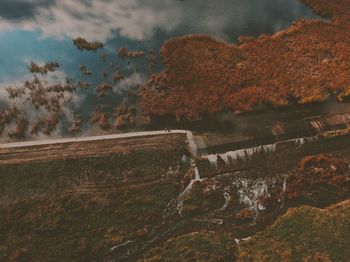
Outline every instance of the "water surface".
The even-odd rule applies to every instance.
[[[97,100],[94,91],[78,92],[70,104],[65,106],[66,121],[70,120],[76,111],[87,118],[93,109],[100,104],[109,110],[127,98],[128,91],[136,89],[137,84],[141,84],[148,78],[147,62],[146,57],[123,62],[118,56],[116,50],[121,47],[125,47],[129,50],[140,50],[147,52],[150,48],[158,51],[164,41],[172,37],[190,34],[206,34],[233,43],[242,35],[257,36],[261,34],[272,34],[291,25],[294,21],[302,17],[309,18],[317,18],[310,8],[296,0],[141,0],[0,0],[0,102],[4,104],[9,102],[4,87],[13,83],[20,85],[24,80],[33,78],[26,68],[31,60],[40,63],[55,60],[61,64],[60,70],[44,77],[49,83],[65,81],[66,77],[76,80],[82,79],[94,85],[100,82],[112,82],[110,77],[115,69],[110,67],[110,63],[120,66],[122,72],[127,78],[114,86],[112,94],[105,98]],[[80,52],[72,43],[72,39],[79,36],[91,40],[103,41],[105,48],[97,52]],[[82,76],[79,68],[79,64],[86,64],[93,73],[92,77]],[[17,101],[18,107],[25,107],[26,112],[31,112],[32,108]],[[98,56],[102,53],[106,53],[108,61],[102,61]],[[109,75],[106,80],[101,76],[102,71],[107,71]],[[159,60],[157,70],[162,69]],[[35,118],[35,112],[27,117]]]

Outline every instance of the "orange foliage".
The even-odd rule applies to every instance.
[[[165,68],[160,74],[151,77],[146,85],[139,90],[140,100],[139,105],[144,115],[151,116],[173,115],[180,119],[196,120],[206,113],[211,114],[225,110],[253,110],[260,106],[268,104],[275,106],[287,105],[294,101],[302,104],[318,101],[325,101],[330,94],[336,94],[341,101],[342,96],[349,94],[350,80],[350,29],[349,8],[350,0],[336,0],[332,1],[320,0],[303,0],[314,8],[317,12],[332,17],[332,22],[316,20],[301,20],[295,23],[288,29],[269,36],[263,35],[257,38],[241,37],[239,45],[231,45],[214,39],[204,35],[193,35],[171,39],[164,44],[161,51]]]

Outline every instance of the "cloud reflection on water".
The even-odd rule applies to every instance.
[[[297,0],[138,0],[0,0],[0,105],[7,102],[5,96],[4,87],[15,81],[20,85],[24,80],[31,79],[32,75],[28,72],[27,67],[30,61],[43,62],[57,61],[61,64],[59,76],[63,79],[66,75],[75,80],[83,80],[89,82],[93,87],[102,81],[111,81],[101,77],[101,73],[109,69],[109,77],[115,69],[110,69],[109,62],[118,65],[126,78],[117,85],[114,85],[112,93],[100,100],[96,99],[96,94],[92,91],[76,94],[72,105],[63,108],[66,120],[72,121],[72,111],[76,112],[87,118],[97,105],[101,105],[111,109],[127,98],[130,92],[135,91],[135,87],[146,80],[148,71],[146,58],[135,59],[131,62],[123,61],[117,56],[116,49],[124,46],[129,50],[141,50],[147,53],[148,49],[159,50],[163,42],[172,37],[188,34],[208,34],[234,43],[239,35],[249,35],[256,36],[263,33],[270,34],[287,27],[294,21],[301,17],[312,18],[316,17],[311,10]],[[100,60],[98,54],[91,52],[81,52],[72,45],[72,38],[83,37],[91,41],[96,40],[105,42],[105,49],[100,52],[105,52],[108,58],[106,63]],[[92,77],[82,76],[79,68],[79,64],[84,64],[94,72]],[[53,79],[49,82],[60,82],[60,79]],[[30,108],[24,110],[31,114]]]
[[[113,37],[117,31],[121,36],[134,40],[145,40],[151,38],[156,30],[167,32],[181,28],[188,33],[207,33],[225,38],[231,35],[253,32],[253,34],[262,33],[270,33],[287,26],[295,19],[301,16],[312,17],[312,11],[296,0],[225,0],[207,1],[189,0],[185,1],[173,0],[101,0],[97,1],[91,0],[2,0],[0,4],[0,30],[15,28],[22,28],[26,30],[40,30],[48,37],[62,38],[67,37],[72,38],[78,35],[93,40],[99,40],[104,41]]]

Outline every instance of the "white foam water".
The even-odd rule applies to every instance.
[[[256,212],[260,210],[260,211],[265,209],[265,208],[260,202],[259,204],[259,199],[265,195],[268,194],[268,187],[267,182],[263,179],[251,180],[247,178],[238,178],[233,182],[234,186],[236,186],[240,204],[251,209]]]
[[[211,165],[216,167],[217,165],[217,158],[218,156],[213,154],[211,155],[206,156]]]
[[[197,166],[194,167],[195,176],[195,180],[200,180],[200,176],[199,171]]]
[[[195,138],[192,132],[188,131],[186,132],[188,143],[189,143],[189,147],[191,152],[194,157],[196,157],[198,152],[198,146]]]
[[[228,206],[231,200],[231,195],[229,193],[225,192],[224,191],[225,204],[218,210],[222,211],[225,210]]]
[[[297,146],[301,147],[308,142],[310,142],[316,139],[318,137],[301,137],[303,138],[299,138],[295,139],[295,144],[296,142]]]
[[[194,179],[192,179],[186,188],[185,188],[183,192],[182,191],[178,197],[178,203],[177,208],[180,216],[182,216],[182,211],[184,198],[186,195],[192,188],[195,182],[200,181],[200,182],[206,180],[205,178],[203,179],[201,179],[198,168],[196,165],[195,159],[193,159],[192,162],[192,167],[194,171],[195,177],[194,175]]]
[[[275,143],[271,144],[262,145],[260,146],[243,149],[241,149],[233,151],[229,151],[225,153],[219,154],[212,154],[204,156],[202,158],[206,158],[213,167],[217,167],[218,163],[218,157],[219,157],[225,162],[227,166],[230,165],[231,162],[239,160],[239,159],[244,160],[251,158],[254,154],[263,153],[272,153],[276,152],[277,145],[281,143],[288,142],[292,142],[294,141],[297,146],[301,147],[308,142],[310,142],[316,138],[314,137],[301,137],[303,138],[299,138],[283,141],[279,141]]]
[[[235,239],[236,244],[239,245],[240,242],[243,241],[248,241],[253,238],[250,236],[248,237],[239,239]]]
[[[285,176],[284,179],[282,189],[282,197],[280,209],[281,207],[281,210],[284,206],[285,200],[285,193],[287,189],[287,176]]]
[[[203,157],[205,158],[209,161],[212,166],[217,166],[218,162],[218,157],[219,157],[227,164],[225,165],[229,165],[231,161],[238,161],[236,160],[241,159],[243,160],[249,158],[255,154],[260,153],[271,153],[276,151],[276,142],[275,144],[261,145],[263,146],[254,147],[250,148],[231,151],[221,154],[213,154],[205,156]]]
[[[177,207],[179,215],[182,216],[183,203],[186,197],[186,196],[191,190],[195,182],[197,182],[197,181],[201,182],[206,180],[206,178],[201,179],[200,177],[195,177],[195,179],[191,180],[187,187],[185,188],[183,192],[182,191],[178,197],[178,203]]]
[[[185,198],[186,194],[188,194],[191,190],[195,182],[200,181],[200,182],[205,180],[207,179],[201,179],[200,175],[199,170],[196,164],[195,157],[197,156],[198,150],[198,146],[195,138],[192,132],[188,131],[186,133],[189,146],[189,148],[191,152],[193,158],[191,160],[191,165],[194,172],[194,179],[192,179],[186,188],[181,192],[177,198],[176,202],[172,201],[168,204],[173,205],[177,203],[176,207],[180,216],[182,216],[183,202]]]
[[[115,246],[114,245],[111,249],[110,247],[110,252],[112,252],[117,249],[119,248],[127,245],[134,242],[134,241],[129,240],[125,242]]]

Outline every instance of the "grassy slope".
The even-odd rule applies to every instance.
[[[291,209],[284,215],[277,220],[274,224],[255,236],[252,240],[244,242],[240,245],[238,256],[238,261],[348,261],[350,254],[350,199],[341,203],[323,210],[307,206]]]
[[[179,191],[179,180],[184,173],[178,169],[182,154],[186,147],[186,136],[178,137],[173,147],[144,148],[130,152],[126,149],[124,153],[112,154],[106,156],[75,160],[59,160],[18,165],[0,165],[0,261],[89,261],[95,258],[102,259],[112,247],[123,243],[129,240],[142,239],[155,226],[159,223],[163,211],[167,204]],[[177,171],[172,173],[168,172],[169,167]]]
[[[217,234],[211,231],[207,232],[203,231],[201,232],[195,232],[172,238],[166,241],[162,247],[155,248],[146,253],[143,260],[150,262],[161,261],[232,261],[234,258],[235,245],[231,234]]]
[[[145,254],[143,261],[258,261],[274,261],[278,262],[283,261],[347,261],[350,256],[350,200],[348,200],[326,209],[321,209],[305,206],[290,209],[272,225],[256,235],[253,239],[247,241],[241,240],[239,246],[236,246],[233,234],[228,233],[203,232],[195,232],[168,239],[161,247],[154,248]]]

